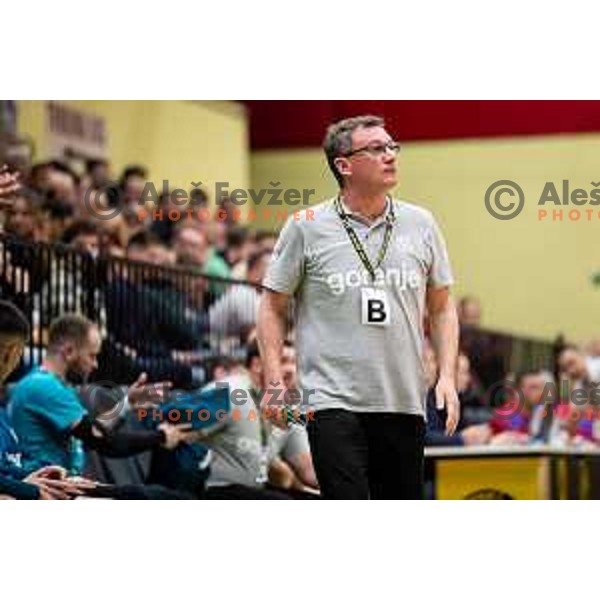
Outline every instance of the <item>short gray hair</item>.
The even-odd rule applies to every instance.
[[[335,159],[352,151],[352,135],[355,130],[359,128],[384,127],[384,119],[380,117],[371,115],[364,115],[341,120],[329,126],[323,143],[323,147],[327,160],[328,164],[340,187],[343,185],[343,177],[335,165]]]

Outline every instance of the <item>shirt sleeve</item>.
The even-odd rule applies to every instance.
[[[7,477],[0,475],[0,494],[6,494],[18,500],[35,500],[39,499],[39,491],[37,487],[33,485]]]
[[[285,443],[281,449],[280,455],[284,460],[289,461],[295,456],[306,453],[310,453],[310,449],[307,432],[303,427],[292,427],[286,437]]]
[[[299,287],[304,275],[305,260],[304,237],[299,223],[290,218],[282,230],[277,241],[263,284],[265,287],[274,291],[293,295]]]
[[[38,388],[40,397],[36,401],[29,404],[29,410],[36,413],[58,431],[62,432],[66,432],[71,429],[86,416],[87,412],[81,403],[75,391],[65,386],[61,385],[58,381],[48,378],[44,382],[43,388]]]
[[[437,223],[433,217],[431,217],[431,225],[428,234],[427,242],[430,250],[431,262],[428,277],[428,284],[434,287],[446,287],[453,284],[454,280],[448,254],[446,243]]]

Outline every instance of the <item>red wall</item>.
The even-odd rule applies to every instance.
[[[350,101],[320,100],[316,101],[245,101],[250,113],[251,141],[253,149],[307,147],[320,146],[327,124],[342,118],[362,114],[376,114],[384,117],[389,131],[400,141],[417,140],[430,140],[586,132],[600,132],[600,101],[373,101]]]

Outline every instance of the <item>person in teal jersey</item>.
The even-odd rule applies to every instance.
[[[107,429],[100,421],[89,416],[74,388],[70,387],[69,383],[84,383],[97,367],[97,359],[102,342],[97,326],[82,315],[66,314],[52,322],[50,327],[47,356],[40,368],[33,371],[17,383],[10,394],[8,412],[11,423],[19,439],[25,469],[32,470],[45,465],[56,464],[62,466],[72,474],[80,474],[85,466],[83,446],[110,457],[124,457],[159,448],[174,449],[185,437],[186,427],[163,423],[151,431],[124,431]],[[129,390],[129,402],[133,404],[140,399],[139,379]]]

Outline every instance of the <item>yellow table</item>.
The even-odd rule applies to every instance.
[[[436,499],[559,499],[600,498],[600,451],[593,449],[581,449],[559,448],[549,446],[511,447],[480,446],[476,447],[434,447],[426,449],[426,472],[433,484],[433,494]]]

